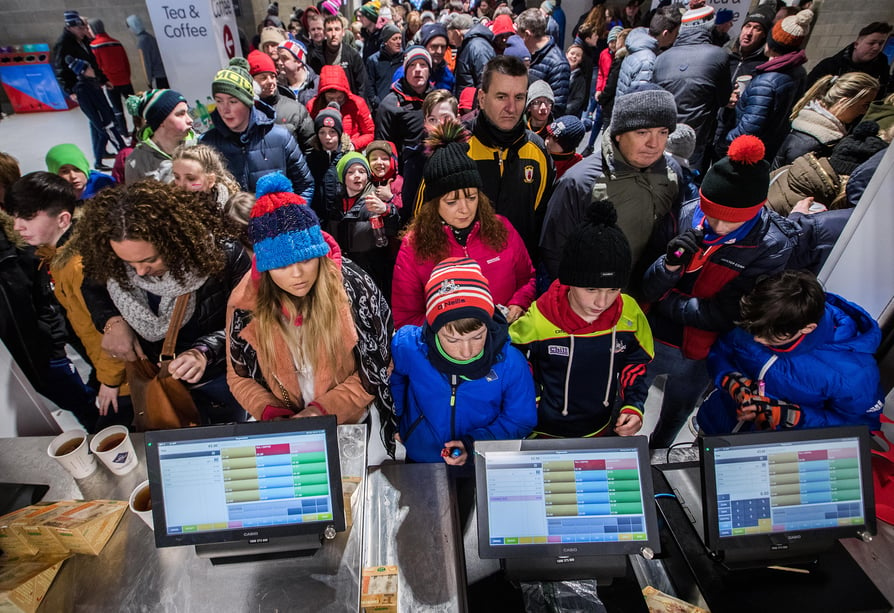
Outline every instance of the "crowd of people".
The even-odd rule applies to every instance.
[[[400,440],[412,461],[465,465],[476,439],[634,435],[641,431],[649,388],[660,376],[666,380],[652,447],[668,447],[699,404],[696,426],[708,433],[860,423],[877,428],[884,396],[873,356],[882,336],[878,326],[857,304],[824,291],[815,278],[894,134],[894,103],[883,45],[893,28],[878,21],[863,28],[852,45],[806,72],[804,46],[816,15],[763,2],[749,11],[736,38],[728,40],[733,16],[696,0],[644,12],[635,0],[619,12],[597,0],[573,29],[573,43],[563,53],[566,19],[559,0],[534,8],[491,2],[364,3],[349,22],[337,0],[325,0],[282,21],[274,4],[245,53],[222,67],[208,86],[214,105],[201,135],[185,98],[157,76],[152,89],[134,93],[127,76],[108,67],[117,48],[99,20],[89,23],[69,10],[55,58],[60,81],[90,119],[94,164],[75,144],[59,143],[46,152],[47,170],[20,176],[15,159],[0,153],[0,197],[6,222],[0,235],[0,289],[5,293],[2,338],[35,388],[75,415],[91,432],[111,423],[133,423],[126,364],[143,358],[158,362],[174,313],[188,296],[169,372],[189,389],[204,423],[335,415],[341,424],[363,422],[375,410],[389,451]],[[93,367],[83,382],[66,354],[69,345]]]

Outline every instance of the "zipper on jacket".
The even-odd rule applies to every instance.
[[[503,170],[503,160],[502,155],[503,149],[499,149],[494,152],[494,156],[497,162],[499,167],[500,175],[502,178]]]
[[[562,416],[568,416],[568,395],[571,370],[573,360],[574,346],[574,338],[573,334],[570,339],[569,357],[566,370],[566,374],[564,388]]]
[[[450,408],[451,413],[450,422],[451,440],[456,440],[455,427],[455,415],[456,395],[459,379],[457,375],[451,375],[451,385]]]

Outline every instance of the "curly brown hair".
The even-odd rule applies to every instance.
[[[127,185],[105,189],[87,202],[74,238],[76,249],[82,256],[85,275],[95,281],[103,283],[112,278],[124,287],[130,287],[125,263],[117,257],[110,245],[110,241],[143,240],[153,245],[167,268],[178,282],[183,282],[188,274],[210,276],[223,272],[227,257],[220,241],[235,238],[232,226],[224,219],[217,206],[208,195],[200,192],[189,192],[173,185],[146,179]]]
[[[442,228],[443,223],[438,210],[441,197],[424,203],[408,228],[407,236],[411,243],[418,262],[439,262],[448,256],[449,250],[447,236]],[[478,190],[478,203],[476,220],[479,224],[479,236],[486,245],[496,251],[501,251],[506,247],[508,239],[507,229],[497,217],[489,200],[482,190]],[[468,198],[473,188],[463,190]],[[451,196],[447,193],[444,197]]]

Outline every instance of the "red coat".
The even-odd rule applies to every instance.
[[[355,150],[361,152],[374,140],[375,127],[371,113],[363,98],[352,93],[348,84],[347,76],[341,66],[327,65],[322,67],[319,81],[318,94],[306,104],[311,117],[315,119],[320,110],[328,106],[323,92],[330,90],[342,91],[346,96],[344,104],[340,108],[344,133],[348,134]]]
[[[105,74],[113,86],[123,86],[131,83],[130,64],[125,49],[119,41],[112,38],[106,33],[97,34],[90,43],[90,47],[95,57],[100,70]]]
[[[479,236],[479,222],[476,221],[464,248],[457,243],[450,228],[444,225],[443,229],[448,238],[449,252],[445,257],[469,257],[477,262],[489,284],[494,303],[506,306],[517,305],[527,311],[535,297],[535,272],[524,244],[520,236],[507,219],[497,215],[508,231],[507,247],[498,252],[483,243]],[[432,261],[421,262],[417,259],[413,245],[413,235],[409,234],[402,243],[397,256],[392,285],[392,307],[395,329],[405,325],[422,325],[425,313],[425,286],[436,263]]]

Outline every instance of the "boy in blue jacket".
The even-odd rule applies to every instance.
[[[736,328],[721,338],[711,350],[707,365],[717,387],[698,411],[697,421],[703,431],[711,435],[743,430],[810,428],[863,424],[878,430],[884,396],[874,355],[881,339],[880,327],[863,308],[836,295],[825,293],[813,274],[805,271],[784,271],[758,282],[750,293],[741,298],[741,320]]]
[[[520,352],[509,344],[508,327],[501,313],[496,311],[485,279],[478,264],[470,258],[447,258],[435,267],[426,286],[426,320],[423,326],[403,326],[392,339],[393,370],[391,381],[400,438],[406,449],[408,459],[417,462],[443,462],[460,467],[467,462],[475,439],[522,439],[530,433],[537,420],[533,380],[525,359]]]

